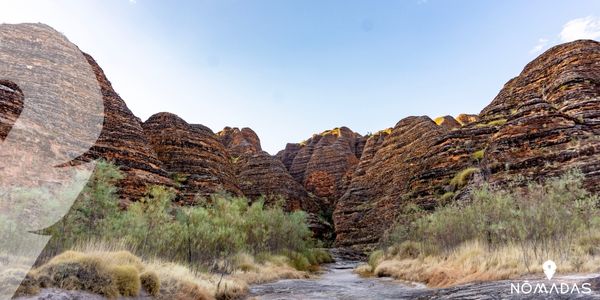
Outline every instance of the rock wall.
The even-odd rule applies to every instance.
[[[180,194],[179,201],[183,204],[193,204],[197,201],[196,196],[207,197],[218,192],[227,192],[239,196],[241,192],[238,187],[229,155],[225,148],[210,129],[201,125],[191,125],[172,113],[159,113],[152,116],[143,124],[143,128],[149,142],[166,171],[175,179]]]
[[[162,163],[158,160],[145,135],[141,126],[141,122],[129,109],[123,100],[114,90],[111,84],[100,67],[90,55],[84,54],[96,75],[104,101],[104,108],[105,114],[103,130],[95,145],[84,158],[85,160],[102,158],[113,162],[125,173],[125,177],[120,184],[120,194],[125,204],[139,199],[144,196],[149,185],[164,185],[169,186],[173,184],[167,173],[162,168]]]
[[[295,180],[302,185],[310,192],[321,198],[327,199],[329,205],[334,205],[335,201],[343,194],[347,181],[351,176],[361,157],[366,140],[359,134],[352,131],[346,127],[340,127],[317,134],[300,144],[287,144],[286,148],[275,156],[282,161]]]
[[[255,132],[248,128],[239,129],[227,127],[217,134],[229,150],[238,182],[242,193],[250,199],[264,198],[266,204],[272,204],[277,201],[283,201],[284,208],[289,211],[303,210],[309,213],[309,225],[319,238],[331,239],[332,225],[323,218],[324,212],[330,208],[322,199],[310,193],[289,174],[283,162],[266,152],[261,150],[260,141]]]
[[[469,191],[483,180],[498,185],[544,179],[577,167],[586,175],[586,188],[600,192],[600,43],[588,40],[582,40],[553,47],[528,64],[518,76],[508,81],[492,102],[477,115],[444,116],[433,121],[427,116],[402,118],[394,127],[364,137],[345,127],[337,128],[314,135],[303,143],[289,144],[274,157],[262,150],[258,135],[249,128],[225,128],[216,134],[203,125],[190,124],[170,113],[156,114],[143,123],[132,114],[92,57],[84,54],[95,74],[104,100],[105,114],[103,130],[95,146],[78,161],[102,158],[112,161],[126,173],[119,192],[125,205],[144,196],[148,185],[166,185],[179,190],[178,202],[188,205],[195,204],[196,195],[206,196],[221,191],[256,199],[264,196],[268,204],[282,196],[286,210],[302,209],[309,212],[312,227],[319,237],[327,237],[331,227],[327,220],[333,210],[337,246],[366,249],[376,244],[386,229],[396,222],[402,222],[399,215],[409,203],[428,210],[465,198]],[[22,110],[23,94],[16,84],[0,78],[0,139],[4,139]]]

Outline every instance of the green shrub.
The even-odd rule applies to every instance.
[[[455,193],[451,191],[444,193],[441,197],[440,195],[439,201],[441,205],[445,205],[449,203],[453,198],[455,195]]]
[[[296,252],[291,252],[287,254],[287,255],[290,261],[291,266],[298,270],[303,271],[304,271],[308,270],[311,265],[311,264],[307,257],[300,253]]]
[[[500,119],[492,121],[491,121],[487,123],[487,125],[492,126],[500,126],[505,124],[506,122],[507,124],[507,119]]]
[[[399,245],[395,247],[395,253],[389,253],[391,254],[398,257],[403,259],[408,258],[417,258],[423,252],[420,244],[416,242],[412,241],[404,241]]]
[[[472,156],[473,159],[478,161],[482,160],[485,154],[485,152],[484,148],[473,153]]]
[[[158,276],[155,272],[150,271],[146,271],[140,275],[140,279],[141,285],[146,292],[152,296],[158,296],[160,293],[160,280]]]
[[[205,270],[221,270],[232,265],[231,258],[240,252],[255,255],[262,253],[279,254],[291,252],[303,253],[314,262],[324,258],[309,250],[318,246],[307,224],[307,215],[304,211],[285,212],[280,202],[267,207],[262,200],[251,202],[243,197],[235,197],[222,193],[212,195],[211,199],[196,206],[184,207],[173,205],[175,194],[173,190],[162,186],[150,186],[146,196],[130,205],[124,212],[118,207],[119,199],[116,193],[118,181],[123,177],[116,166],[104,161],[99,161],[92,179],[68,214],[57,224],[44,232],[54,236],[45,252],[46,257],[52,257],[63,251],[99,238],[108,244],[124,244],[139,256],[146,257],[160,257],[176,262],[184,263],[193,268]],[[12,226],[7,220],[0,220],[0,224],[3,228]],[[134,261],[124,263],[134,265]]]

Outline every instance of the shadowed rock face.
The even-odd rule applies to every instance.
[[[19,87],[15,83],[4,80],[0,80],[0,141],[3,141],[19,116],[23,108],[23,94]]]
[[[180,201],[185,204],[194,204],[196,195],[206,197],[218,192],[226,192],[237,195],[241,194],[240,190],[237,185],[237,181],[234,175],[233,168],[227,151],[210,129],[201,125],[191,125],[172,113],[159,113],[150,117],[143,125],[144,131],[159,160],[163,163],[163,167],[177,182],[181,193]]]
[[[395,222],[403,222],[398,217],[403,207],[410,203],[416,204],[426,209],[433,209],[444,201],[462,198],[481,181],[502,185],[512,182],[522,183],[526,180],[539,180],[560,174],[572,168],[579,168],[586,176],[586,187],[595,192],[600,191],[600,140],[599,136],[600,112],[600,44],[593,41],[577,41],[554,47],[526,66],[521,74],[508,82],[493,101],[477,116],[462,115],[458,117],[462,127],[443,125],[451,118],[445,117],[438,127],[426,117],[410,117],[399,122],[388,136],[373,136],[368,140],[360,162],[346,192],[338,201],[334,214],[338,245],[365,249],[377,242],[385,230]],[[468,168],[473,174],[465,177],[465,185],[450,184],[453,178]]]

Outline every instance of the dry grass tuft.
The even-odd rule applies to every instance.
[[[141,282],[139,273],[137,268],[131,265],[119,265],[112,268],[111,272],[118,290],[121,296],[132,297],[138,296],[141,288]]]
[[[536,262],[528,269],[523,262],[523,255],[522,248],[515,246],[506,246],[492,251],[481,242],[467,242],[448,255],[428,256],[421,256],[414,258],[403,258],[396,256],[388,256],[379,262],[374,270],[373,275],[380,277],[391,277],[398,279],[425,283],[431,287],[445,287],[477,281],[488,281],[509,279],[521,277],[528,274],[543,274],[541,266],[543,261]],[[586,262],[580,265],[571,256],[569,260],[555,260],[560,273],[581,272],[597,272],[600,258],[586,255],[581,259]],[[369,275],[365,266],[362,270],[355,269],[356,273]]]
[[[362,277],[369,277],[373,275],[373,271],[372,267],[368,264],[360,264],[354,269],[354,273],[355,273]]]
[[[160,294],[160,288],[161,286],[160,279],[156,273],[152,271],[146,271],[140,275],[140,280],[142,288],[152,296],[159,296]]]

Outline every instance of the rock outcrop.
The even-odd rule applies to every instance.
[[[143,128],[149,142],[166,171],[170,173],[176,182],[180,195],[179,200],[183,204],[194,204],[197,196],[206,197],[219,192],[225,192],[237,195],[241,194],[237,184],[229,154],[225,148],[210,129],[201,125],[191,125],[172,113],[159,113],[152,116],[143,124]]]
[[[162,168],[162,163],[158,160],[145,135],[140,121],[129,109],[121,98],[115,91],[103,71],[90,55],[84,54],[95,73],[103,95],[105,116],[102,132],[94,147],[85,155],[84,160],[103,158],[116,164],[126,175],[120,184],[120,194],[124,202],[136,201],[145,195],[148,185],[161,185],[172,186],[173,182]]]
[[[218,136],[222,144],[228,149],[231,155],[241,155],[247,153],[254,153],[262,151],[259,138],[257,134],[251,129],[246,127],[241,129],[241,130],[237,128],[225,127],[222,131],[218,132]]]
[[[451,116],[442,116],[444,117],[439,117],[434,120],[437,125],[444,127],[447,129],[452,129],[459,128],[461,127],[461,123],[457,120]]]
[[[346,192],[339,200],[334,215],[338,245],[364,249],[377,243],[384,231],[396,222],[403,222],[398,218],[406,204],[416,204],[425,209],[432,209],[449,201],[462,198],[482,180],[501,186],[509,182],[521,184],[529,180],[542,180],[574,168],[580,169],[586,176],[586,187],[595,192],[600,191],[600,141],[598,128],[600,123],[600,43],[592,41],[578,41],[554,47],[526,66],[521,74],[508,82],[493,101],[478,116],[460,115],[457,122],[451,116],[438,119],[439,126],[426,117],[411,117],[401,120],[387,136],[373,136],[368,140],[361,160]]]
[[[227,127],[217,134],[230,153],[236,176],[242,193],[250,199],[264,199],[266,204],[272,204],[278,201],[282,201],[283,207],[288,211],[303,210],[309,213],[309,225],[317,237],[325,239],[331,239],[332,226],[323,216],[329,208],[322,199],[310,193],[289,174],[283,162],[262,150],[259,139],[255,132],[248,128],[240,129]]]
[[[340,127],[320,133],[299,144],[288,144],[285,149],[281,151],[276,155],[285,165],[295,180],[301,184],[310,192],[325,199],[332,205],[343,194],[346,183],[354,172],[354,169],[357,165],[362,154],[366,139],[346,127]]]

